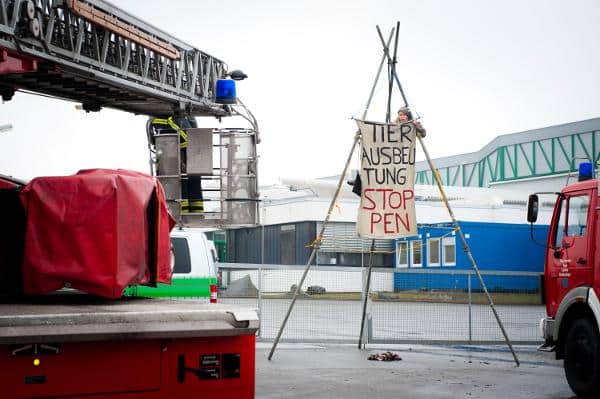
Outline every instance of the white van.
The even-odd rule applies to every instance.
[[[175,228],[171,233],[171,241],[175,259],[172,281],[172,285],[161,284],[157,287],[136,286],[128,288],[125,295],[149,297],[177,297],[210,298],[211,286],[217,286],[216,249],[213,242],[207,239],[206,235],[201,229],[193,228]]]

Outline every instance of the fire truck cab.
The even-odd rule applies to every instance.
[[[568,185],[557,195],[547,240],[543,280],[547,317],[542,319],[540,324],[542,335],[545,341],[540,350],[555,352],[557,359],[564,359],[564,368],[569,385],[576,394],[585,398],[595,396],[600,388],[600,289],[600,258],[595,256],[600,237],[598,191],[598,180],[593,178],[593,169],[591,163],[580,164],[579,181]],[[528,222],[536,222],[539,205],[538,194],[533,194],[529,196],[528,211]]]

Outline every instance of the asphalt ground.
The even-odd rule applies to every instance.
[[[561,361],[554,360],[554,354],[538,352],[534,346],[516,346],[517,354],[522,364],[517,368],[511,354],[505,346],[432,346],[410,345],[369,345],[366,350],[359,350],[356,345],[327,344],[317,345],[280,343],[271,361],[267,359],[272,342],[258,342],[256,353],[256,399],[304,398],[342,398],[346,399],[409,398],[535,398],[558,399],[575,398],[566,381]],[[387,362],[367,360],[369,355],[385,352],[390,351],[399,355],[402,360]]]

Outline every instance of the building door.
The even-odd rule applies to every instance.
[[[586,282],[592,282],[592,262],[590,250],[588,243],[593,215],[590,211],[591,199],[595,196],[591,196],[589,190],[566,192],[564,197],[560,198],[556,211],[552,232],[551,246],[548,250],[548,258],[547,282],[548,296],[552,300],[547,304],[553,315],[560,304],[560,300],[571,290]]]
[[[280,238],[281,242],[281,264],[288,265],[296,265],[296,232],[295,225],[281,225],[281,234]]]

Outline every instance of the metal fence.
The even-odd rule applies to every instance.
[[[368,343],[498,343],[505,342],[474,271],[449,269],[409,269],[375,268],[372,273],[370,294],[367,307],[366,330]],[[358,342],[367,269],[358,267],[312,266],[306,279],[282,337],[283,341],[310,342],[325,341]],[[238,304],[259,309],[261,324],[258,337],[263,340],[274,340],[292,299],[294,290],[302,275],[305,266],[220,263],[219,272],[222,278],[218,302]],[[545,308],[542,304],[541,273],[524,272],[482,271],[484,281],[493,299],[496,308],[511,340],[515,343],[531,344],[541,342],[538,330],[539,321],[545,314]]]

